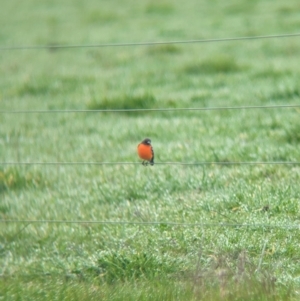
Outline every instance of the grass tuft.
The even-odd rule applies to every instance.
[[[216,254],[212,256],[212,261],[207,269],[202,269],[199,264],[194,273],[191,274],[191,282],[193,283],[195,296],[197,296],[197,300],[260,300],[261,296],[265,296],[263,300],[273,300],[274,295],[277,293],[275,287],[276,279],[271,272],[266,269],[261,269],[260,264],[256,266],[251,261],[246,251],[242,249],[242,251],[229,254]]]
[[[263,80],[264,79],[268,79],[272,78],[278,80],[278,79],[282,79],[287,77],[292,76],[292,72],[290,70],[286,69],[279,69],[271,67],[272,68],[268,67],[261,70],[259,70],[253,73],[252,76],[255,79]]]
[[[180,48],[174,45],[170,44],[165,44],[167,45],[156,45],[148,48],[147,53],[151,55],[168,55],[177,54],[180,52]]]
[[[193,75],[211,74],[226,73],[238,72],[244,70],[245,68],[239,64],[238,64],[234,58],[228,56],[220,55],[200,62],[201,63],[196,63],[194,62],[189,64],[184,67],[183,71],[188,74]]]
[[[3,193],[10,190],[11,191],[15,191],[20,190],[31,187],[37,188],[45,185],[45,181],[41,175],[41,174],[30,172],[24,173],[20,171],[20,169],[13,167],[15,168],[11,168],[5,169],[0,170],[0,193]]]
[[[113,12],[111,11],[107,11],[94,9],[84,15],[84,21],[89,24],[103,24],[112,23],[119,19],[120,17]]]
[[[85,84],[93,82],[93,78],[87,77],[59,76],[61,77],[49,78],[46,80],[43,78],[29,78],[15,86],[10,92],[11,96],[21,97],[26,96],[38,97],[53,96],[58,96],[64,93],[71,93],[75,91],[80,87]],[[49,45],[49,50],[51,47]]]
[[[295,124],[290,127],[291,128],[286,128],[284,132],[284,138],[283,140],[292,145],[295,145],[300,144],[300,124]]]
[[[45,95],[49,94],[54,95],[56,94],[56,89],[53,89],[49,83],[33,80],[27,80],[17,87],[16,86],[15,92],[16,96],[34,96]]]
[[[168,15],[174,11],[174,9],[171,3],[166,2],[162,1],[151,1],[146,7],[145,13],[149,14]]]
[[[286,88],[279,89],[272,92],[268,98],[271,100],[275,100],[284,101],[292,99],[299,99],[300,97],[300,90],[297,86],[297,88],[293,88],[285,87]]]
[[[98,261],[99,268],[101,272],[100,275],[106,282],[111,283],[121,281],[126,281],[135,280],[140,278],[147,279],[152,279],[163,275],[166,277],[175,272],[177,267],[174,259],[167,256],[160,255],[160,256],[145,251],[143,252],[139,252],[129,249],[124,249],[119,251],[108,251],[100,253]]]
[[[104,98],[99,101],[94,100],[90,102],[87,106],[88,109],[93,110],[102,110],[133,109],[151,109],[155,108],[156,103],[156,99],[153,95],[149,93],[144,93],[146,94],[133,95],[127,94],[118,97]]]

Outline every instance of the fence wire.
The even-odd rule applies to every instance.
[[[300,225],[289,225],[267,224],[261,224],[239,223],[190,223],[180,222],[158,221],[141,222],[133,221],[93,221],[85,220],[87,221],[75,220],[31,220],[23,219],[25,220],[9,219],[5,220],[1,219],[0,223],[15,224],[25,224],[23,223],[32,224],[40,224],[44,223],[51,224],[70,224],[93,225],[97,224],[100,225],[108,225],[115,226],[126,225],[149,226],[171,226],[192,227],[207,228],[218,227],[241,228],[264,229],[277,229],[296,230],[300,230]]]
[[[161,108],[145,109],[141,108],[133,109],[107,109],[85,110],[76,109],[56,110],[0,110],[0,114],[48,114],[48,113],[52,114],[65,113],[118,113],[141,112],[168,112],[175,111],[173,112],[180,111],[205,111],[240,110],[263,109],[285,109],[300,108],[300,104],[290,104],[288,105],[273,105],[241,106],[216,107],[183,108]]]
[[[300,33],[287,33],[283,34],[265,35],[256,36],[234,37],[221,38],[203,39],[186,40],[166,41],[142,42],[135,42],[113,43],[86,44],[60,45],[31,45],[33,46],[28,45],[10,46],[1,46],[0,51],[13,50],[30,50],[47,49],[51,50],[60,49],[66,49],[89,48],[97,48],[120,47],[148,46],[162,45],[175,44],[194,44],[207,43],[226,42],[239,41],[252,40],[267,39],[282,38],[299,37]]]
[[[239,161],[203,161],[201,162],[155,162],[154,166],[155,165],[177,165],[190,166],[213,165],[228,165],[226,166],[233,165],[299,165],[300,163],[299,161]],[[68,166],[75,165],[133,165],[140,165],[142,162],[112,162],[114,161],[108,162],[20,162],[14,161],[16,162],[0,162],[0,165],[56,165],[54,166],[60,165],[64,165]]]

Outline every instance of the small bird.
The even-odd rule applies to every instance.
[[[139,145],[138,143],[137,151],[140,158],[144,160],[142,163],[144,165],[148,165],[146,164],[150,163],[150,165],[154,165],[154,153],[153,149],[151,145],[151,141],[149,138],[145,138]]]

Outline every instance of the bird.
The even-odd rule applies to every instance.
[[[150,165],[154,165],[154,152],[151,143],[151,139],[147,138],[145,138],[142,142],[138,144],[137,149],[138,154],[140,158],[144,160],[142,163],[144,165],[148,165],[150,162]]]

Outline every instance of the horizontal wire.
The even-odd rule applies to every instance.
[[[224,42],[233,41],[254,40],[263,39],[282,38],[295,37],[300,36],[300,33],[293,33],[291,34],[289,33],[287,34],[264,35],[258,36],[234,37],[224,38],[202,39],[190,40],[163,41],[151,42],[136,42],[114,43],[93,44],[79,45],[43,45],[25,46],[27,45],[19,46],[4,46],[0,47],[0,51],[11,50],[24,50],[45,49],[52,49],[50,50],[59,49],[92,48],[119,47],[147,46],[163,45],[174,44],[192,44],[203,43]]]
[[[35,114],[58,113],[110,113],[133,112],[154,112],[159,111],[157,112],[174,111],[205,111],[228,110],[237,110],[260,109],[276,109],[280,108],[284,109],[293,108],[300,108],[300,104],[293,104],[289,105],[272,105],[258,106],[260,105],[254,106],[239,106],[217,107],[211,107],[189,108],[164,108],[142,109],[108,109],[86,110],[78,110],[74,109],[64,110],[0,110],[0,114]]]
[[[208,165],[299,165],[300,161],[222,161],[203,161],[201,162],[156,162],[155,165],[183,165],[187,166]],[[140,165],[142,162],[116,162],[110,161],[112,162],[0,162],[0,165]]]
[[[112,225],[125,225],[154,226],[158,226],[163,225],[172,226],[205,227],[238,227],[261,228],[271,228],[292,229],[296,229],[296,230],[300,229],[300,225],[285,225],[263,224],[259,224],[237,223],[189,223],[179,222],[157,221],[144,222],[116,221],[91,221],[69,220],[14,220],[10,220],[0,220],[0,223],[30,223],[35,224],[39,223],[58,224],[89,224]]]

